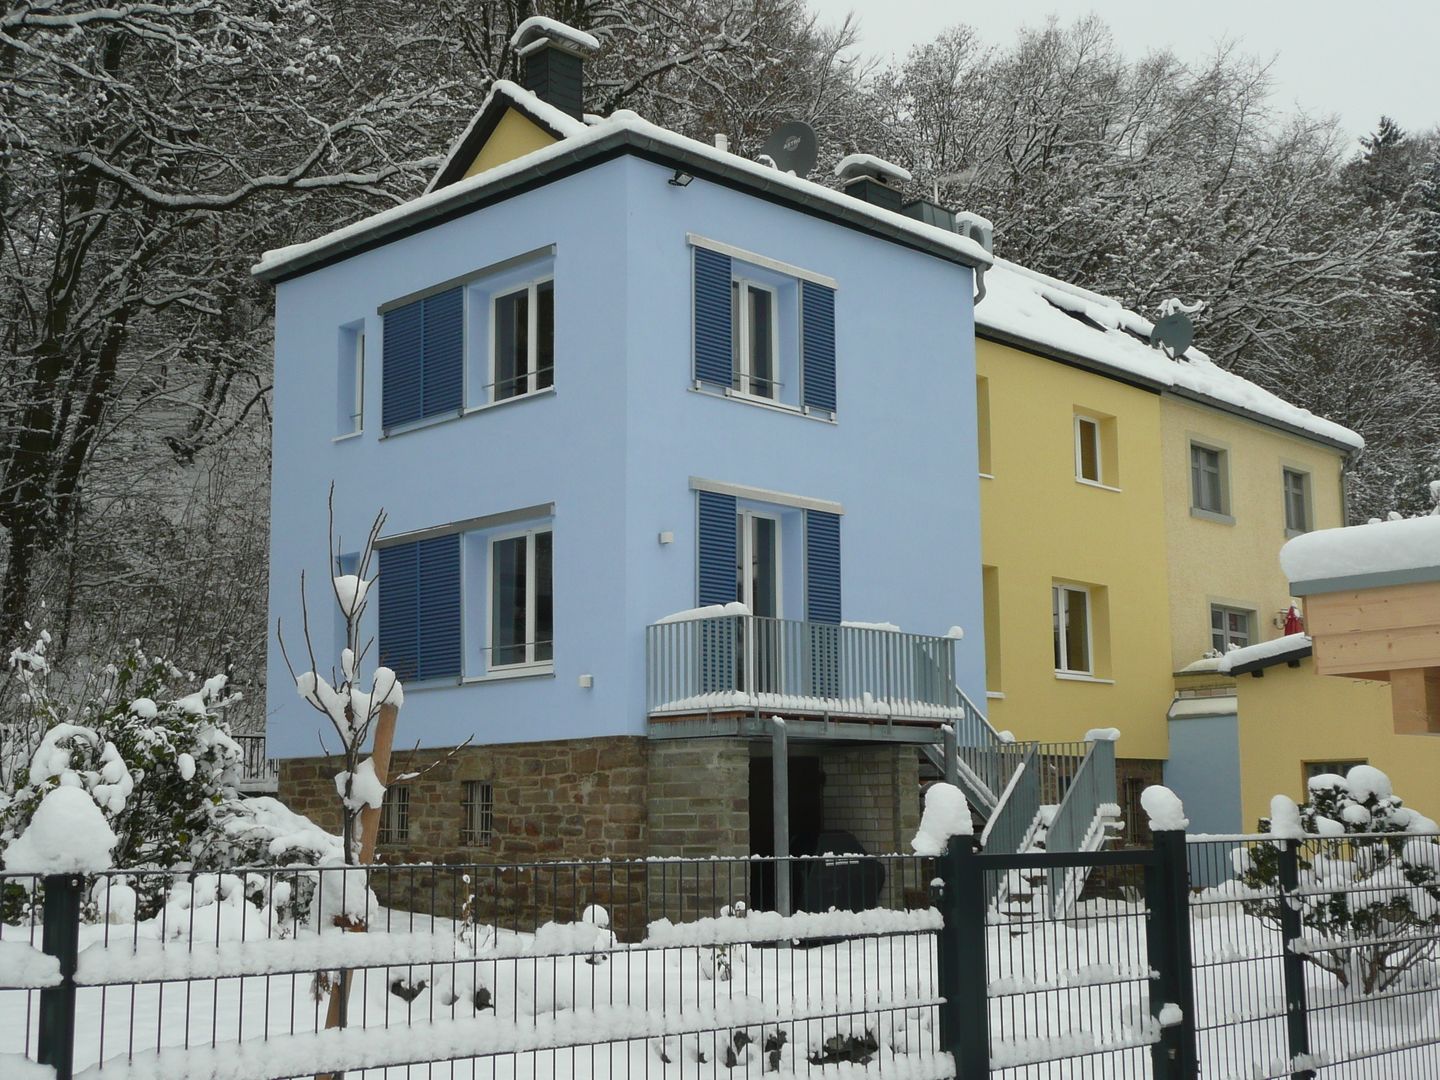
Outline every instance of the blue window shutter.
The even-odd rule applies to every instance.
[[[461,614],[460,535],[450,534],[419,541],[417,559],[419,578],[417,602],[418,622],[417,677],[423,679],[460,676],[461,670]]]
[[[464,333],[463,322],[464,306],[462,289],[457,287],[423,300],[423,356],[421,394],[423,417],[460,410],[463,403],[463,353]]]
[[[834,303],[834,289],[806,281],[801,283],[802,297],[802,364],[803,406],[833,413],[836,408],[836,357]]]
[[[382,392],[382,426],[388,427],[409,422],[421,418],[422,320],[421,302],[416,302],[388,312],[383,319]]]
[[[733,380],[732,332],[732,281],[731,260],[728,256],[696,246],[694,250],[694,373],[697,380],[730,387]]]
[[[419,587],[418,545],[412,543],[379,549],[379,663],[393,669],[401,680],[416,678],[419,628],[417,604]]]
[[[838,515],[807,509],[805,525],[805,580],[806,618],[812,622],[839,623],[841,618],[841,591],[840,520]]]
[[[736,499],[732,496],[705,491],[698,491],[698,576],[697,601],[700,606],[730,603],[736,601]]]

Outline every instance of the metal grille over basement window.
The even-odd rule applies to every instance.
[[[390,844],[409,841],[409,788],[402,786],[395,786],[386,791],[381,810],[377,844]]]
[[[463,788],[461,842],[462,846],[485,846],[491,843],[493,836],[493,818],[494,814],[493,785],[487,781],[464,781]]]

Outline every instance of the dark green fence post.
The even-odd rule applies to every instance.
[[[61,983],[41,990],[38,1022],[37,1059],[40,1064],[52,1066],[57,1080],[68,1080],[72,1077],[76,1002],[76,986],[74,980],[77,962],[81,900],[83,895],[83,878],[78,875],[47,875],[43,880],[42,951],[58,959]]]
[[[1287,839],[1278,844],[1278,907],[1283,949],[1282,965],[1287,1017],[1287,1034],[1289,1054],[1292,1062],[1310,1053],[1308,1026],[1308,1004],[1305,983],[1304,961],[1294,945],[1301,936],[1302,926],[1300,911],[1291,902],[1299,888],[1299,840]],[[1291,1080],[1314,1080],[1317,1074],[1312,1068],[1294,1068]]]
[[[1155,1080],[1195,1080],[1199,1076],[1193,980],[1193,963],[1190,927],[1188,856],[1184,830],[1158,830],[1153,833],[1157,864],[1146,868],[1147,932],[1149,963],[1159,977],[1151,980],[1151,1011],[1158,1023],[1166,1004],[1174,1004],[1181,1012],[1179,1022],[1161,1026],[1159,1041],[1151,1048]]]
[[[941,886],[938,904],[944,922],[938,936],[939,991],[944,1000],[939,1016],[942,1046],[954,1057],[957,1080],[987,1080],[990,1071],[986,936],[986,899],[982,866],[972,837],[953,837],[939,863]]]

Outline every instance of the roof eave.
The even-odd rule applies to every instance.
[[[1301,660],[1311,657],[1313,653],[1313,644],[1306,645],[1232,667],[1225,674],[1236,676],[1253,673],[1282,664],[1295,665]]]
[[[747,171],[724,169],[712,158],[627,128],[618,128],[580,145],[549,154],[534,164],[511,171],[499,179],[476,187],[464,187],[448,198],[440,197],[418,214],[388,221],[255,270],[255,277],[272,284],[287,280],[478,208],[561,178],[626,152],[672,168],[679,168],[699,178],[790,206],[911,249],[972,269],[990,266],[989,260],[927,238],[870,214],[868,204],[857,201],[853,210],[839,202],[823,199]]]

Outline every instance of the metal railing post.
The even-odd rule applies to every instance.
[[[1195,1080],[1199,1077],[1193,978],[1193,959],[1190,928],[1188,856],[1184,830],[1158,830],[1153,833],[1157,864],[1146,869],[1147,937],[1150,967],[1159,976],[1151,981],[1150,1005],[1152,1016],[1161,1024],[1158,1041],[1152,1046],[1153,1073],[1156,1080]],[[1162,1014],[1167,1003],[1177,1006],[1181,1013],[1177,1023],[1164,1024]]]
[[[788,743],[785,721],[777,716],[772,722],[772,787],[774,832],[773,839],[775,862],[775,910],[782,915],[792,914],[791,871],[789,844]]]
[[[57,958],[61,980],[59,985],[41,989],[38,1023],[37,1062],[53,1068],[56,1080],[69,1080],[73,1073],[76,996],[75,974],[77,966],[80,914],[84,881],[78,874],[47,875],[43,880],[42,951]]]
[[[990,1069],[986,919],[987,901],[982,864],[973,837],[953,837],[938,863],[940,886],[935,900],[943,918],[937,941],[938,989],[943,1000],[939,1016],[941,1046],[953,1056],[956,1080],[988,1080]]]
[[[953,724],[942,725],[944,761],[944,779],[947,784],[958,787],[959,779],[959,768],[957,735]]]
[[[1302,923],[1299,909],[1292,899],[1299,889],[1299,840],[1287,839],[1278,844],[1278,908],[1283,947],[1282,967],[1286,1008],[1288,1049],[1291,1062],[1309,1054],[1308,1008],[1303,957],[1297,952],[1295,946],[1302,933]],[[1317,1075],[1315,1069],[1294,1067],[1291,1080],[1312,1080]]]

